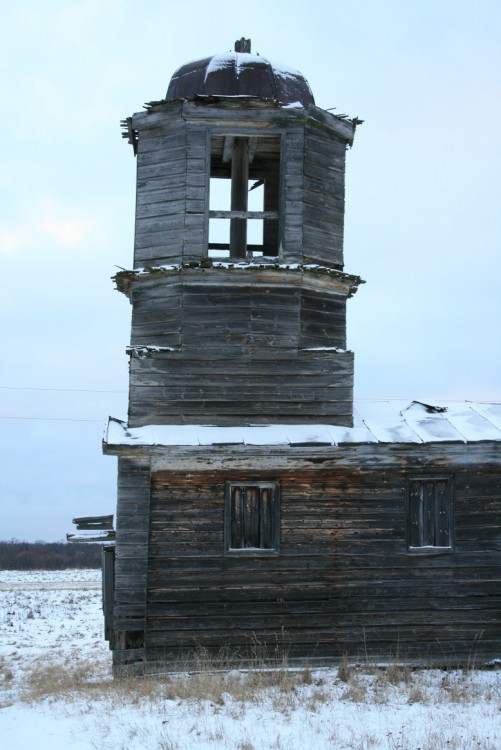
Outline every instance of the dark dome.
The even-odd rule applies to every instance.
[[[277,100],[282,104],[306,107],[310,104],[314,104],[314,99],[307,81],[299,71],[284,65],[271,62],[263,57],[246,52],[229,52],[187,63],[180,67],[173,75],[165,99],[194,99],[197,95],[210,96],[249,96]]]

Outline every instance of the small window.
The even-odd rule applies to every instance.
[[[226,485],[225,532],[225,548],[228,553],[249,554],[278,553],[279,543],[279,488],[277,483],[229,482]]]
[[[453,545],[452,534],[452,503],[451,482],[449,478],[440,477],[440,478],[409,479],[408,484],[408,546],[410,551],[426,551],[432,549],[438,549],[451,550]]]

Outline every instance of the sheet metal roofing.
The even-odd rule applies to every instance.
[[[305,108],[314,103],[314,99],[308,83],[304,76],[298,71],[280,63],[272,62],[264,57],[246,52],[226,52],[190,62],[180,67],[173,75],[166,94],[166,99],[193,99],[198,96],[233,97],[237,96],[276,100],[285,105],[294,105]]]
[[[501,441],[501,403],[451,402],[429,404],[396,400],[392,401],[357,401],[354,406],[354,426],[350,428],[325,424],[280,424],[219,427],[210,425],[150,425],[130,429],[125,422],[110,417],[104,440],[106,447],[133,446],[211,446],[238,445],[261,446],[330,446],[367,443],[413,443]]]

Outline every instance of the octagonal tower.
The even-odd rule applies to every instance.
[[[357,121],[340,118],[315,106],[307,80],[297,71],[250,53],[250,41],[241,39],[234,51],[189,63],[175,71],[164,100],[148,103],[146,111],[127,119],[123,126],[137,156],[137,191],[134,270],[117,273],[117,287],[128,295],[133,307],[131,345],[129,425],[210,423],[217,424],[328,422],[348,426],[352,424],[353,354],[346,350],[346,302],[361,279],[343,272],[343,234],[345,151],[352,143]]]

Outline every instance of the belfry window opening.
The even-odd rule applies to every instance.
[[[279,241],[279,187],[280,137],[213,136],[211,140],[211,158],[208,249],[209,257],[218,258],[247,259],[259,256],[277,256]]]

